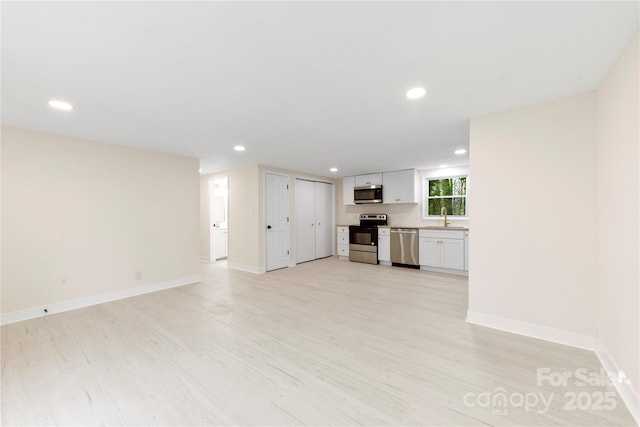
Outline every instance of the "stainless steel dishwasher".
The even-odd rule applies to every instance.
[[[390,232],[391,236],[391,259],[392,265],[406,266],[407,267],[419,268],[419,243],[418,228],[391,228]]]

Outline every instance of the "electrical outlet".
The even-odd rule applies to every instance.
[[[136,272],[135,275],[135,280],[142,280],[142,272]]]

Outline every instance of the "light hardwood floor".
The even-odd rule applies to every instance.
[[[600,368],[594,353],[466,324],[467,279],[400,268],[352,263],[328,258],[261,275],[226,269],[224,263],[202,264],[204,282],[14,324],[2,326],[2,425],[423,425],[633,425],[633,420],[615,393],[615,410],[570,410],[566,392],[587,392],[593,396],[615,390],[611,387],[589,387],[536,385],[536,369],[547,368],[554,372],[574,372],[579,368],[598,373]],[[526,410],[519,398],[533,400],[533,395],[551,402],[547,412],[542,401]],[[491,407],[485,400],[501,393],[510,399],[506,405]]]

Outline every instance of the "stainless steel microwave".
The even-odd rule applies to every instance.
[[[360,186],[354,188],[354,202],[357,204],[378,203],[382,203],[383,199],[382,194],[382,185],[371,185],[367,186]]]

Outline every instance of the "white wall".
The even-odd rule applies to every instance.
[[[200,219],[199,223],[200,239],[200,257],[201,261],[209,262],[211,255],[210,214],[209,178],[210,180],[211,175],[202,175],[200,178]]]
[[[199,275],[198,232],[198,160],[3,126],[2,133],[2,310],[3,316],[10,312],[156,284],[176,283]],[[135,280],[135,272],[142,272],[142,280]]]
[[[615,385],[636,421],[640,423],[640,315],[640,96],[639,37],[637,33],[596,92],[494,114],[471,120],[471,172],[473,187],[471,194],[473,238],[470,243],[469,321],[489,326],[593,349],[609,372],[627,379]]]
[[[639,353],[640,321],[639,317],[640,251],[639,247],[640,235],[639,219],[640,215],[640,180],[639,143],[640,139],[639,78],[639,37],[637,34],[607,76],[597,93],[597,109],[598,131],[597,147],[598,159],[598,234],[598,244],[597,323],[599,351],[612,364],[613,371],[622,370],[631,381],[630,393],[626,400],[635,402],[635,417],[639,420],[638,394],[640,390]]]
[[[229,216],[228,223],[228,263],[230,267],[256,272],[264,271],[264,261],[261,257],[262,251],[262,238],[263,230],[260,225],[264,222],[260,209],[261,197],[259,165],[252,165],[228,171],[228,197],[229,203],[228,212]]]
[[[472,119],[470,133],[470,174],[473,186],[469,203],[473,210],[470,223],[473,234],[470,241],[469,320],[505,329],[518,328],[523,332],[584,347],[592,347],[596,328],[595,316],[596,256],[596,93],[588,93]]]
[[[442,225],[444,218],[423,219],[422,214],[422,203],[414,204],[377,204],[343,205],[343,190],[342,179],[338,179],[336,187],[336,224],[341,225],[353,225],[359,223],[359,215],[362,213],[379,213],[388,215],[389,226],[398,226],[417,227],[435,225]],[[464,175],[469,174],[469,168],[465,166],[439,169],[433,169],[420,171],[420,186],[425,177],[430,178],[448,176]],[[467,219],[459,219],[449,216],[448,219],[451,223],[451,226],[457,226],[466,227],[469,223]],[[469,193],[471,189],[473,178],[470,176]],[[422,198],[422,188],[420,188],[420,194]]]

